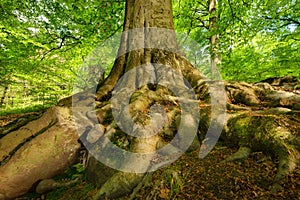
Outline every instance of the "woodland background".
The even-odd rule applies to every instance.
[[[85,61],[91,51],[117,32],[121,32],[123,22],[125,1],[103,1],[89,0],[85,1],[65,0],[36,1],[26,0],[22,1],[12,0],[1,0],[0,5],[0,97],[0,115],[36,110],[56,104],[58,100],[71,94],[78,69],[85,65]],[[286,0],[282,1],[270,0],[222,0],[218,2],[218,13],[217,30],[211,31],[207,26],[209,15],[206,1],[174,0],[173,5],[175,28],[177,32],[185,34],[200,44],[204,49],[194,49],[192,64],[205,74],[202,61],[203,55],[208,54],[209,37],[213,34],[219,34],[222,63],[220,67],[221,75],[224,80],[229,80],[253,82],[258,82],[272,77],[293,76],[300,78],[300,70],[299,66],[300,60],[300,4],[299,0]],[[98,67],[100,72],[104,69],[106,77],[114,63],[108,59],[107,63],[93,63]],[[88,86],[90,80],[83,78],[81,84],[82,89]]]

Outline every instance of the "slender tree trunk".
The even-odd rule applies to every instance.
[[[212,77],[217,78],[217,74],[218,68],[221,64],[221,63],[220,42],[218,30],[218,22],[219,16],[217,8],[218,6],[218,0],[208,0],[209,19],[209,30],[211,34],[210,39],[210,49],[211,61]]]
[[[3,92],[0,102],[0,106],[2,106],[4,103],[8,89],[8,86],[5,86]]]

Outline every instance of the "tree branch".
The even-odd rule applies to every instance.
[[[287,22],[285,21],[290,22],[286,24],[288,25],[292,25],[293,24],[299,26],[300,26],[300,21],[298,21],[294,19],[287,17],[280,17],[282,18],[278,17],[279,18],[274,17],[264,16],[265,19],[270,20],[278,20],[283,21]]]

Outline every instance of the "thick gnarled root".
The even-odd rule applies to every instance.
[[[143,180],[143,176],[148,172],[156,169],[170,163],[170,162],[176,155],[167,156],[172,152],[175,154],[182,151],[180,148],[191,139],[189,135],[180,135],[175,139],[179,144],[175,142],[164,150],[157,152],[157,149],[163,149],[175,136],[180,123],[184,124],[184,130],[188,132],[197,127],[193,117],[190,113],[185,113],[185,118],[181,119],[181,114],[177,100],[167,88],[159,86],[155,88],[150,88],[146,86],[137,90],[131,97],[129,106],[130,115],[121,116],[120,118],[112,119],[109,124],[104,124],[106,131],[102,137],[107,137],[116,144],[118,141],[122,141],[124,151],[129,151],[140,155],[138,159],[134,157],[130,157],[120,164],[120,169],[133,169],[132,173],[123,171],[115,172],[103,183],[99,184],[100,188],[94,199],[115,198],[131,193],[141,180]],[[126,133],[119,127],[115,125],[118,120],[124,124],[130,120],[134,122],[133,127],[127,127],[132,132]],[[119,107],[118,113],[123,113],[126,107]],[[95,171],[90,165],[86,171]],[[110,132],[112,126],[114,131]],[[108,111],[107,115],[111,115]],[[104,116],[104,119],[108,118]]]
[[[239,161],[247,159],[252,151],[249,147],[240,147],[237,152],[231,155],[221,162],[222,163],[235,161]]]
[[[237,152],[227,158],[224,162],[229,161],[233,161],[247,158],[251,152],[260,151],[278,158],[279,161],[278,168],[273,184],[272,188],[278,188],[278,183],[287,175],[293,172],[293,171],[299,163],[300,158],[299,133],[297,120],[295,119],[296,115],[275,115],[268,113],[263,114],[263,112],[255,113],[246,113],[232,117],[228,122],[226,129],[225,137],[230,141],[239,145],[240,147]]]
[[[0,146],[0,150],[2,157],[2,161],[0,168],[0,199],[11,199],[24,194],[31,188],[33,184],[42,179],[50,178],[62,172],[74,163],[77,159],[77,152],[81,146],[78,142],[78,135],[70,116],[71,116],[69,108],[61,107],[52,107],[40,118],[35,120],[15,131],[9,133],[1,139],[1,142],[6,142],[6,145]],[[6,153],[8,148],[6,148],[7,142],[10,142],[12,149]],[[14,140],[14,138],[19,134],[19,138]]]
[[[100,189],[97,193],[93,198],[93,200],[99,200],[107,198],[112,199],[121,197],[126,195],[132,192],[133,190],[143,178],[144,174],[128,173],[123,172],[119,172],[115,174],[112,177],[102,185]]]

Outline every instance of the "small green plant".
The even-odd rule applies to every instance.
[[[85,169],[83,164],[79,163],[78,163],[74,165],[69,168],[63,173],[59,175],[54,177],[54,180],[74,180],[78,178],[78,177],[82,177],[84,175]]]
[[[46,199],[49,200],[68,199],[72,199],[76,200],[81,199],[89,199],[89,192],[90,192],[95,189],[94,185],[86,182],[85,171],[84,165],[80,163],[76,163],[78,164],[73,165],[62,174],[55,177],[54,179],[58,181],[62,181],[67,180],[69,181],[74,180],[79,180],[75,182],[77,183],[70,184],[69,186],[62,187],[52,191],[48,193]]]

